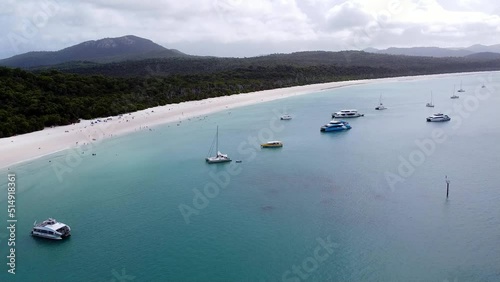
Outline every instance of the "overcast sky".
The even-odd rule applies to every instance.
[[[284,53],[307,50],[358,50],[370,47],[378,48],[419,46],[466,47],[475,44],[500,44],[500,5],[498,1],[486,0],[319,0],[99,0],[72,1],[68,0],[0,0],[0,58],[31,51],[54,51],[89,40],[128,35],[135,35],[150,39],[164,47],[177,49],[188,54],[224,56],[252,56],[273,53]]]

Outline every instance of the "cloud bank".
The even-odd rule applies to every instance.
[[[56,0],[26,0],[22,1],[4,0],[0,5],[0,23],[3,28],[0,32],[0,58],[31,51],[58,50],[84,41],[132,34],[149,39],[168,48],[175,48],[190,54],[225,56],[252,56],[271,53],[310,50],[342,50],[353,49],[421,46],[462,47],[477,44],[497,44],[500,31],[500,4],[484,0],[439,1],[435,0],[378,0],[370,1],[352,0],[346,1],[332,0],[143,0],[139,2],[130,0],[86,0],[82,1]]]

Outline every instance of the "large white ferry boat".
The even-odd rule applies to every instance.
[[[323,132],[340,131],[352,129],[348,122],[342,121],[344,120],[339,121],[335,120],[333,120],[326,124],[320,128],[320,131]]]
[[[336,112],[332,114],[332,118],[351,118],[360,117],[364,116],[364,114],[360,114],[356,109],[351,109],[347,110],[342,110],[338,112]]]
[[[60,240],[66,237],[70,236],[71,228],[67,225],[63,223],[59,222],[52,218],[50,218],[40,223],[34,223],[34,226],[31,232],[32,236],[47,238],[49,239]]]
[[[447,115],[441,113],[437,113],[435,114],[426,118],[427,122],[442,122],[451,120],[451,118]]]

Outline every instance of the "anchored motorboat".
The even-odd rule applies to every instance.
[[[332,114],[332,118],[351,118],[360,117],[364,116],[364,114],[360,114],[356,109],[350,109],[348,110],[342,110],[338,112]]]
[[[341,120],[342,121],[333,120],[326,124],[320,128],[320,131],[323,132],[340,131],[352,129],[348,122]]]
[[[283,147],[283,145],[282,141],[269,141],[260,145],[262,146],[260,147],[265,148],[276,148]]]
[[[31,232],[32,236],[47,238],[49,239],[60,240],[71,235],[71,228],[67,225],[61,222],[57,222],[54,218],[50,218],[38,224],[35,222],[33,228]]]
[[[426,118],[427,122],[439,122],[448,121],[452,119],[447,115],[441,113],[437,113],[429,117]]]

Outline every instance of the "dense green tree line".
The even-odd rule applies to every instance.
[[[282,66],[291,66],[301,68],[320,66],[357,67],[386,68],[407,74],[418,73],[441,73],[500,69],[500,59],[489,60],[473,59],[465,57],[451,57],[443,58],[377,54],[358,51],[348,51],[336,52],[316,51],[314,52],[300,52],[288,54],[277,54],[247,58],[186,57],[137,60],[102,64],[89,62],[73,62],[51,67],[64,72],[88,75],[100,75],[120,77],[168,76],[178,74],[184,75],[203,74],[210,74],[256,67],[266,67],[270,68]],[[36,71],[40,69],[32,69]]]
[[[169,71],[162,71],[162,67],[154,68],[154,61],[134,61],[121,64],[107,64],[103,67],[111,69],[112,76],[99,74],[102,70],[95,72],[94,65],[86,66],[80,69],[83,74],[70,73],[54,70],[39,70],[35,72],[0,67],[0,138],[43,129],[45,127],[75,123],[82,119],[89,119],[125,113],[165,104],[283,87],[344,80],[449,72],[500,69],[500,62],[468,62],[461,60],[444,60],[437,64],[430,59],[426,58],[419,62],[413,58],[407,60],[401,56],[394,56],[389,63],[383,60],[387,55],[371,57],[364,66],[360,64],[361,60],[356,55],[349,57],[350,53],[332,53],[336,58],[324,57],[322,64],[309,52],[290,59],[289,55],[275,55],[264,59],[259,57],[246,59],[223,59],[211,58],[197,59],[191,64],[189,60],[179,59],[170,60]],[[141,73],[135,76],[121,75],[123,71],[129,70],[142,67]]]

